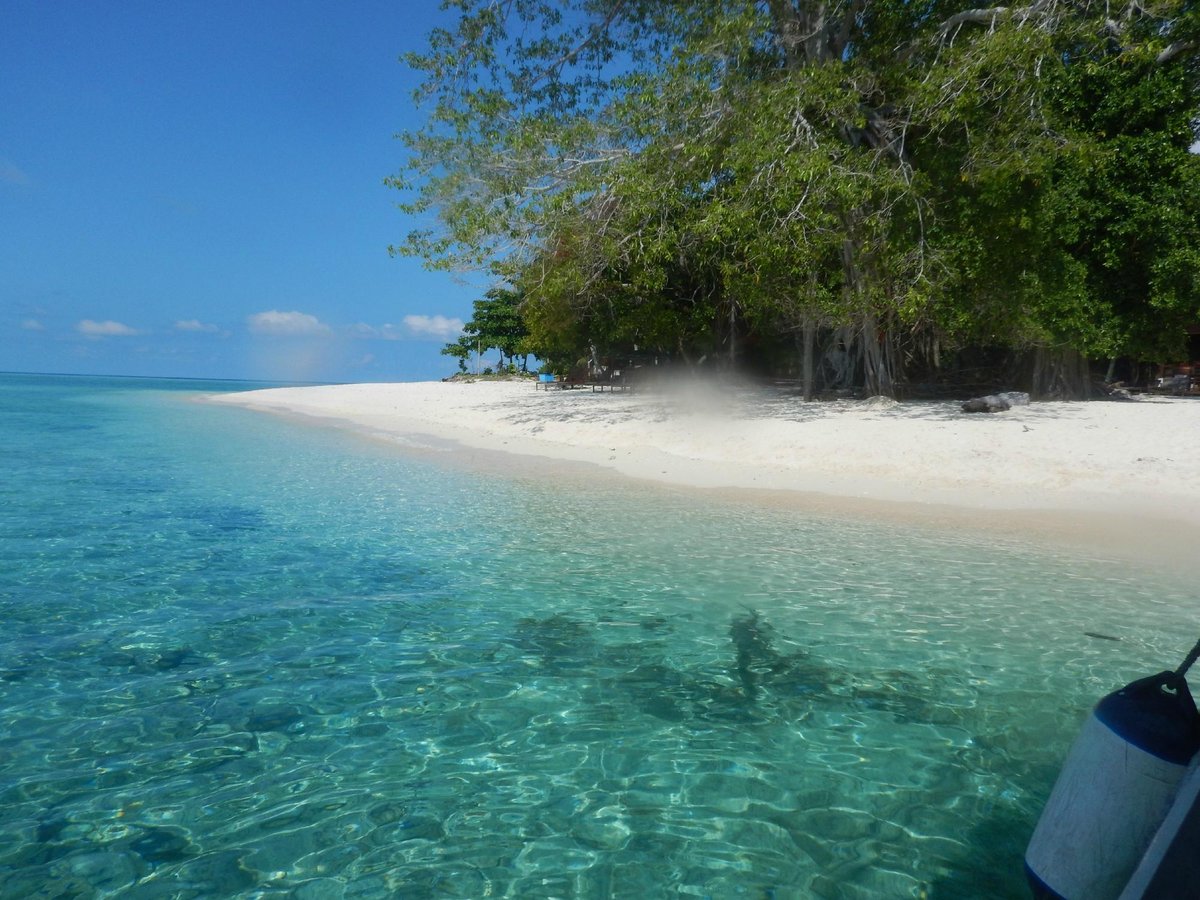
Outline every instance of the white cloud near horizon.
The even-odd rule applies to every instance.
[[[141,334],[141,332],[123,323],[111,320],[97,321],[86,319],[77,322],[76,331],[85,336],[94,338],[116,336],[132,336]]]
[[[36,331],[44,331],[45,327],[38,319],[28,318],[21,322],[21,327],[23,330]]]
[[[416,338],[452,338],[461,333],[464,327],[463,321],[455,317],[419,315],[408,315],[403,320],[403,327],[388,322],[380,326],[375,326],[361,322],[349,327],[348,332],[355,337],[399,341]]]
[[[175,321],[174,330],[185,332],[210,333],[215,333],[219,331],[218,325],[202,323],[197,319]]]
[[[441,338],[453,338],[462,332],[465,323],[457,317],[448,317],[441,315],[408,315],[403,318],[403,323],[413,335]]]
[[[363,338],[370,338],[394,341],[402,340],[410,336],[398,329],[395,325],[388,323],[377,327],[361,322],[350,327],[349,331],[354,337]]]
[[[331,334],[331,329],[312,315],[295,311],[286,312],[275,310],[271,310],[250,315],[247,320],[248,328],[252,333],[282,336],[322,336]]]

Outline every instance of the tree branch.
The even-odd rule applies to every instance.
[[[990,26],[994,24],[996,19],[1010,11],[1008,7],[994,7],[985,9],[981,8],[965,10],[950,17],[943,22],[938,30],[939,35],[945,35],[964,24],[985,24]]]
[[[547,72],[557,72],[565,65],[574,61],[578,55],[599,37],[613,22],[625,6],[628,0],[615,0],[605,19],[592,28],[588,35],[576,46],[550,65]]]
[[[938,29],[939,36],[944,37],[948,34],[964,24],[975,24],[993,26],[1000,17],[1011,14],[1025,20],[1041,11],[1049,4],[1051,0],[1037,0],[1028,7],[1009,7],[999,6],[988,8],[979,8],[964,10],[946,19]]]
[[[1196,49],[1198,44],[1194,41],[1188,40],[1174,42],[1160,52],[1156,58],[1156,63],[1162,65],[1183,54]]]

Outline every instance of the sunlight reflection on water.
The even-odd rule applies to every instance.
[[[1185,650],[1197,610],[1182,586],[1116,565],[916,529],[900,530],[604,485],[591,490],[442,470],[372,445],[234,410],[194,405],[145,385],[4,381],[0,399],[12,434],[2,452],[0,697],[0,896],[245,897],[1024,897],[1020,855],[1077,724],[1098,696],[1129,679],[1170,665]],[[1084,630],[1120,636],[1117,642],[1088,639]]]

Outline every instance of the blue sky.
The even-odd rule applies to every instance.
[[[393,134],[419,124],[421,114],[410,99],[415,77],[397,58],[423,46],[429,29],[447,20],[435,0],[253,0],[176,0],[170,3],[129,0],[4,0],[0,42],[0,370],[327,381],[416,380],[447,376],[456,366],[439,352],[488,285],[424,271],[416,260],[390,258],[385,250],[416,225],[394,207],[401,196],[381,183],[401,166],[403,147]]]
[[[319,381],[414,380],[443,377],[456,370],[452,359],[438,355],[488,284],[424,271],[418,261],[389,257],[385,249],[417,224],[395,208],[402,196],[381,182],[400,167],[405,149],[394,133],[418,125],[421,114],[410,97],[416,79],[398,57],[422,46],[429,30],[444,19],[436,0],[325,2],[82,2],[5,0],[0,44],[0,370]]]

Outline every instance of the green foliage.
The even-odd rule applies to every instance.
[[[981,37],[957,53],[974,61],[972,82],[985,88],[956,95],[952,117],[934,119],[941,142],[955,152],[942,154],[937,241],[950,249],[948,291],[942,309],[955,330],[975,340],[1072,348],[1092,356],[1130,356],[1157,361],[1180,353],[1185,325],[1200,319],[1200,194],[1196,193],[1199,160],[1186,149],[1193,140],[1191,120],[1200,101],[1195,79],[1178,63],[1162,65],[1163,33],[1133,28],[1121,44],[1093,18],[1055,32],[1040,31],[1021,43],[1021,28]],[[992,80],[985,79],[977,60],[993,58],[987,72],[1007,60],[1011,69]],[[940,63],[955,69],[961,61],[950,55]],[[1038,112],[1038,128],[1030,128],[1028,111]]]
[[[473,318],[464,325],[463,333],[457,340],[443,347],[441,353],[458,359],[460,371],[465,372],[467,360],[472,356],[495,348],[501,353],[500,368],[514,367],[514,359],[521,357],[521,371],[526,371],[527,356],[531,351],[525,347],[530,334],[520,311],[522,297],[518,292],[498,286],[487,291],[483,299],[475,301]],[[504,362],[506,356],[510,363]]]
[[[406,171],[388,182],[408,192],[407,212],[436,216],[436,227],[412,232],[394,251],[423,256],[432,267],[489,267],[517,289],[481,300],[463,338],[443,351],[465,363],[464,347],[483,342],[509,358],[533,352],[561,371],[600,351],[650,349],[687,359],[734,355],[740,342],[770,342],[815,322],[853,342],[863,380],[881,390],[897,375],[901,348],[931,334],[944,342],[1068,348],[1088,354],[1163,357],[1177,351],[1185,323],[1200,318],[1200,172],[1189,150],[1199,102],[1196,10],[1183,0],[1122,8],[1086,3],[980,9],[965,3],[856,2],[832,8],[799,0],[456,0],[457,26],[431,35],[428,50],[407,59],[425,78],[417,96],[430,110],[426,127],[403,136],[411,154]]]
[[[459,371],[463,373],[467,373],[467,363],[472,354],[476,352],[474,339],[462,335],[455,341],[444,346],[440,352],[457,360]]]

